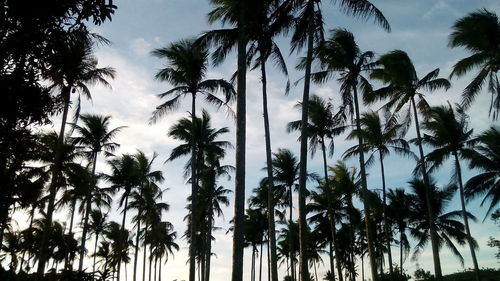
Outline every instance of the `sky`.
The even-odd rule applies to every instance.
[[[151,113],[161,102],[157,95],[170,89],[171,85],[154,79],[155,74],[166,63],[150,55],[151,51],[178,40],[196,36],[219,25],[208,26],[206,15],[211,9],[208,0],[122,0],[115,3],[118,7],[112,21],[93,29],[113,43],[109,46],[102,46],[96,52],[100,66],[113,66],[118,76],[111,82],[112,88],[92,87],[92,101],[83,102],[82,112],[112,115],[112,127],[127,126],[115,139],[121,146],[117,154],[132,153],[139,149],[151,156],[155,152],[159,154],[154,167],[163,171],[166,179],[164,201],[170,204],[170,211],[163,214],[164,219],[173,223],[181,249],[163,267],[162,280],[186,280],[188,276],[187,256],[188,246],[181,237],[186,229],[186,222],[182,220],[187,213],[185,206],[190,189],[182,175],[186,158],[165,163],[172,148],[180,143],[167,136],[167,130],[179,119],[187,116],[191,98],[186,98],[179,108],[152,126],[148,124]],[[433,0],[410,1],[390,0],[373,2],[384,13],[393,30],[387,33],[370,21],[361,21],[344,16],[331,1],[322,1],[326,30],[339,27],[348,29],[354,34],[361,49],[374,51],[378,55],[397,49],[405,50],[412,59],[420,77],[439,67],[441,77],[448,77],[454,63],[468,54],[464,50],[447,48],[447,39],[453,22],[468,13],[481,8],[500,13],[500,3],[496,0]],[[288,134],[285,129],[287,122],[300,119],[300,113],[293,107],[301,98],[302,86],[300,82],[285,96],[285,78],[269,66],[268,89],[272,145],[274,152],[279,148],[288,148],[299,155],[298,134]],[[247,74],[247,115],[246,198],[264,175],[261,169],[265,162],[260,80],[260,72],[254,71]],[[232,236],[226,233],[233,214],[233,205],[224,209],[224,218],[215,219],[221,230],[215,232],[211,274],[214,281],[227,279],[231,272]],[[467,205],[478,218],[478,222],[471,224],[472,234],[479,243],[478,259],[480,267],[499,267],[493,255],[494,251],[485,245],[489,236],[498,236],[500,230],[488,219],[482,223],[486,208],[480,208],[478,200]],[[386,159],[386,179],[388,188],[406,187],[415,163],[395,156]],[[471,127],[476,134],[494,124],[488,117],[489,95],[483,92],[469,110]],[[458,102],[470,76],[451,80],[452,88],[445,92],[441,90],[427,96],[431,105]],[[213,106],[199,102],[198,113],[204,108],[211,113],[213,127],[228,127],[231,131],[222,138],[235,144],[235,123],[222,111],[217,111]],[[236,54],[232,53],[222,65],[209,69],[207,78],[229,78],[236,68]],[[338,84],[333,80],[325,84],[312,86],[312,93],[331,99],[336,107],[340,101]],[[404,265],[410,275],[419,267],[432,271],[432,257],[429,245],[416,261],[408,259]],[[442,269],[445,274],[463,270],[460,264],[447,248],[441,250]],[[343,151],[355,144],[343,135],[335,139],[335,154],[328,160],[331,166],[341,159]],[[370,189],[381,189],[381,181],[378,165],[374,164],[369,170],[368,184]],[[302,73],[294,70],[298,57],[305,54],[292,54],[286,58],[292,82],[300,80]],[[433,176],[441,186],[450,182],[451,168],[449,163]],[[308,160],[308,171],[321,172],[321,158],[317,156]],[[244,280],[250,279],[250,251],[245,251]],[[473,267],[468,249],[461,246],[460,250],[465,259],[465,268]],[[289,38],[279,38],[279,43],[283,53],[289,54]],[[320,280],[328,268],[328,258],[324,256],[324,264],[317,269]],[[98,171],[109,171],[102,156],[97,165]],[[230,151],[223,163],[234,165],[234,151]],[[115,205],[110,212],[111,219],[119,221],[119,211]],[[222,180],[221,184],[233,191],[235,182]],[[448,210],[460,209],[457,195]],[[464,180],[475,173],[464,168]],[[54,116],[54,129],[58,128],[60,116]],[[375,106],[363,107],[362,111],[379,109]],[[393,246],[393,256],[397,258],[398,248]],[[130,264],[127,268],[129,279],[133,270]],[[286,271],[283,266],[279,271],[281,279]],[[414,137],[413,128],[408,133],[407,138]],[[357,161],[348,161],[348,165],[356,165]],[[369,268],[366,262],[365,271],[369,276]],[[65,214],[61,214],[59,219],[66,220]]]

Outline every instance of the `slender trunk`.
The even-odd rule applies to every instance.
[[[213,210],[211,207],[208,225],[207,236],[207,242],[206,240],[207,247],[205,261],[206,265],[205,270],[205,281],[209,281],[210,279],[210,273],[211,259],[211,255],[212,231],[212,224]]]
[[[142,281],[146,281],[146,276],[147,258],[146,260],[147,254],[147,245],[145,240],[143,243],[143,260],[142,277]],[[146,235],[147,230],[148,226],[146,222],[146,225],[144,229],[144,235]]]
[[[270,271],[271,264],[270,253],[269,240],[268,238],[267,245],[267,274],[268,276],[267,280],[270,281],[271,279],[271,269]]]
[[[331,187],[329,183],[326,152],[325,141],[324,136],[322,136],[321,141],[324,175],[326,188],[327,204],[327,210],[330,229],[330,235],[331,235],[335,252],[337,252],[338,246],[336,236],[336,227],[335,214],[335,210],[332,204],[332,198]],[[336,264],[339,271],[339,281],[344,281],[341,273],[341,268],[339,258],[335,258]],[[331,271],[334,277],[334,273],[333,263],[331,265]]]
[[[335,277],[334,259],[333,250],[333,244],[331,240],[329,243],[329,253],[330,271],[331,277],[333,281],[335,281],[336,278]]]
[[[278,281],[276,246],[275,219],[274,213],[275,209],[274,194],[274,183],[272,161],[272,152],[269,119],[267,96],[267,81],[265,60],[261,62],[262,87],[263,107],[263,114],[265,134],[266,156],[268,183],[268,217],[269,239],[271,250],[271,271],[272,281]],[[261,50],[261,58],[264,54]]]
[[[362,193],[361,191],[365,214],[365,224],[367,235],[368,252],[369,256],[372,279],[374,281],[378,280],[376,259],[375,255],[374,242],[374,235],[373,230],[371,226],[371,219],[370,208],[367,196],[368,194],[364,155],[364,148],[363,139],[360,137],[358,137],[358,150],[360,166],[361,181]],[[354,98],[356,119],[356,129],[361,132],[360,118],[358,97],[357,90],[357,85],[353,85],[352,89],[354,94]]]
[[[125,198],[124,208],[122,221],[120,235],[124,235],[125,227],[126,216],[127,212],[128,202],[128,194]],[[118,274],[117,279],[118,281],[120,280],[121,266],[121,256],[119,256],[118,261]]]
[[[189,246],[189,281],[195,281],[196,267],[196,261],[195,257],[196,255],[195,242],[194,244],[195,239],[197,226],[196,227],[197,197],[197,179],[196,172],[197,164],[196,141],[194,138],[196,134],[195,133],[196,128],[195,124],[196,120],[196,92],[192,92],[191,118],[192,130],[192,134],[193,138],[191,146],[191,198],[192,202],[191,207],[191,219],[190,232],[191,242]]]
[[[361,264],[362,270],[361,281],[362,281],[366,280],[364,278],[364,255],[361,255]]]
[[[158,261],[157,257],[155,257],[154,268],[154,281],[157,281],[157,261]]]
[[[308,128],[307,124],[308,118],[309,96],[310,87],[312,58],[314,45],[314,1],[308,1],[307,7],[309,23],[308,25],[306,65],[305,69],[304,84],[302,103],[301,126],[300,147],[300,159],[299,182],[298,198],[299,216],[299,242],[300,256],[299,265],[300,281],[307,281],[309,278],[307,256],[306,257],[307,250],[306,239],[307,233],[306,210],[306,189],[307,167],[307,146],[308,136],[307,132]]]
[[[98,242],[99,232],[94,233],[96,234],[96,238],[94,246],[94,252],[93,250],[94,255],[93,260],[93,268],[92,272],[94,273],[97,271],[95,270],[96,264],[96,253]]]
[[[264,242],[262,238],[260,246],[259,259],[260,259],[259,264],[259,281],[262,281],[262,273],[263,251],[263,246]]]
[[[138,255],[140,239],[140,219],[142,210],[139,207],[137,218],[138,216],[137,225],[136,239],[134,255],[133,275],[133,281],[136,281],[137,279],[137,273]],[[141,195],[142,197],[142,193],[141,191]]]
[[[317,270],[317,266],[315,260],[313,263],[315,276],[315,280],[319,281],[318,280],[320,279],[318,279]]]
[[[251,268],[251,281],[255,281],[255,253],[256,255],[255,247],[256,246],[252,245],[252,251]]]
[[[384,169],[383,156],[381,151],[379,149],[379,157],[381,169],[382,180],[383,202],[383,220],[385,237],[388,254],[389,271],[391,281],[393,278],[393,267],[392,262],[391,243],[388,223],[387,220],[387,215],[386,190],[385,173]]]
[[[290,261],[290,265],[292,269],[291,271],[291,275],[292,281],[296,281],[295,268],[294,264],[295,264],[293,259],[294,255],[293,234],[291,230],[293,229],[291,229],[293,222],[293,197],[292,199],[293,194],[292,190],[292,186],[288,186],[289,207],[289,233],[290,233],[288,238]]]
[[[46,219],[46,223],[45,225],[40,248],[37,272],[38,278],[41,278],[45,270],[45,265],[48,259],[48,241],[53,219],[53,214],[55,207],[55,199],[58,188],[57,184],[59,175],[62,167],[62,148],[64,144],[64,139],[65,129],[70,102],[71,87],[64,87],[61,93],[63,98],[64,104],[61,126],[55,153],[54,165],[52,169],[52,177],[49,189],[49,196]]]
[[[242,281],[243,277],[244,238],[244,223],[245,201],[245,174],[246,120],[246,50],[247,40],[246,29],[244,24],[245,20],[245,5],[248,1],[238,1],[239,5],[238,10],[239,15],[238,24],[238,63],[237,86],[236,109],[236,158],[235,187],[234,222],[233,242],[232,265],[232,281]]]
[[[399,229],[400,233],[400,273],[402,276],[403,272],[403,232],[401,228]]]
[[[74,236],[73,231],[73,227],[74,219],[76,208],[77,199],[76,197],[72,199],[71,206],[71,215],[69,228],[68,232],[71,237],[73,238]],[[68,270],[69,270],[71,264],[69,254],[68,254],[65,259],[65,269]],[[71,270],[73,269],[71,266]]]
[[[89,215],[91,211],[92,195],[92,190],[89,190],[87,195],[86,198],[86,206],[85,215],[82,233],[81,243],[80,254],[79,267],[79,271],[83,271],[83,265],[85,254],[85,248],[86,236],[88,229],[88,225]],[[97,184],[95,178],[95,174],[97,157],[97,153],[94,153],[93,157],[92,170],[92,176],[93,184],[92,188],[95,188],[95,184]]]
[[[412,97],[410,102],[413,110],[414,115],[418,146],[420,158],[422,176],[426,187],[425,192],[428,220],[429,218],[429,226],[434,266],[436,281],[442,281],[442,273],[439,252],[439,248],[437,232],[435,227],[434,220],[434,213],[432,207],[430,189],[430,183],[426,168],[426,164],[422,144],[422,139],[420,131],[420,127],[418,119],[418,115],[414,98]]]
[[[161,281],[161,272],[162,274],[161,265],[161,255],[159,258],[158,276],[158,281]]]
[[[460,193],[460,197],[462,212],[463,219],[470,251],[473,263],[476,281],[480,281],[480,273],[477,259],[474,247],[474,242],[470,230],[467,213],[465,202],[463,183],[462,178],[461,167],[458,156],[457,152],[454,152],[455,164],[456,165],[458,181]]]
[[[149,277],[148,280],[151,281],[152,273],[152,247],[150,244],[149,251],[149,268],[148,273]]]

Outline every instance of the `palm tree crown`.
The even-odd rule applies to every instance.
[[[497,73],[500,69],[500,29],[500,22],[498,16],[494,13],[485,9],[483,9],[468,14],[455,22],[452,28],[453,30],[449,37],[449,46],[453,48],[456,47],[463,47],[471,53],[471,55],[458,61],[453,67],[450,77],[455,76],[462,76],[474,69],[479,69],[479,72],[466,87],[462,94],[462,104],[465,108],[469,108],[472,103],[480,92],[485,83],[488,83],[488,91],[492,94],[489,112],[493,119],[497,119],[500,108],[500,83],[497,77]]]

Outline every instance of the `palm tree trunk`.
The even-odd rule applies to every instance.
[[[136,239],[134,257],[133,276],[133,281],[136,281],[137,279],[137,272],[138,256],[140,237],[140,219],[142,210],[139,207],[137,218],[138,216],[137,224],[137,228]],[[141,195],[142,197],[142,193],[141,191]]]
[[[89,215],[91,211],[92,195],[92,190],[89,190],[87,195],[86,198],[86,206],[85,215],[82,233],[81,244],[80,254],[79,267],[79,271],[83,271],[83,263],[85,255],[85,248],[86,236],[88,229],[88,225]],[[94,180],[95,174],[97,157],[97,153],[94,153],[93,157],[92,172],[92,180],[95,182],[92,184],[96,184],[95,179]],[[91,187],[94,188],[94,186]]]
[[[125,224],[127,211],[128,201],[128,194],[125,198],[124,208],[122,221],[121,228],[121,234],[122,236],[125,229]],[[118,261],[118,276],[117,280],[119,281],[120,280],[121,264],[121,256],[119,256]]]
[[[92,272],[95,273],[96,271],[95,272],[96,262],[96,253],[98,242],[98,240],[99,232],[94,233],[96,234],[96,238],[94,246],[94,252],[93,250],[94,255],[93,260],[93,268]]]
[[[432,207],[431,200],[431,196],[429,187],[430,181],[427,173],[425,159],[422,144],[422,140],[418,118],[418,115],[414,98],[412,96],[411,100],[411,104],[413,111],[414,115],[418,146],[420,158],[422,176],[426,187],[425,193],[427,209],[427,213],[429,221],[429,226],[432,252],[433,256],[434,268],[436,279],[438,281],[442,281],[442,275],[439,251],[438,238],[436,228],[434,222],[434,213]]]
[[[382,182],[383,200],[383,216],[384,230],[387,250],[388,252],[388,258],[389,268],[390,278],[392,281],[393,277],[393,271],[392,258],[389,228],[387,220],[387,215],[386,190],[385,173],[384,169],[383,156],[381,151],[379,149],[379,157],[381,169]]]
[[[196,255],[195,242],[194,244],[197,228],[196,224],[197,208],[197,175],[196,177],[197,169],[197,165],[196,140],[194,139],[196,127],[195,125],[196,119],[196,92],[192,92],[192,97],[191,120],[193,138],[191,146],[191,198],[192,202],[191,207],[191,219],[190,232],[191,242],[189,248],[189,281],[195,281],[196,267],[196,262],[195,255]]]
[[[235,192],[234,219],[232,266],[232,281],[242,281],[243,277],[244,235],[245,190],[245,177],[246,121],[246,49],[247,41],[245,17],[246,8],[245,8],[247,1],[238,1],[238,22],[237,26],[238,30],[238,63],[236,109],[236,151]]]
[[[151,281],[152,271],[152,247],[150,244],[149,251],[149,272],[148,270],[149,279],[147,280]]]
[[[402,276],[403,272],[403,233],[401,227],[400,229],[400,273]]]
[[[266,154],[266,158],[268,181],[268,216],[269,238],[271,250],[271,274],[272,278],[271,281],[278,281],[276,246],[275,219],[274,213],[275,209],[274,194],[274,183],[272,161],[272,152],[269,119],[267,96],[267,81],[265,60],[262,60],[261,64],[263,108],[263,114],[265,134]],[[261,51],[261,57],[265,54]]]
[[[45,265],[48,259],[48,242],[50,230],[52,225],[53,215],[55,207],[55,199],[58,187],[57,186],[57,180],[60,173],[62,163],[62,149],[64,142],[65,129],[70,102],[71,87],[64,87],[61,93],[63,98],[64,104],[61,126],[55,153],[54,165],[52,169],[52,177],[49,189],[49,196],[46,219],[47,223],[45,225],[40,248],[37,274],[40,278],[44,273],[45,269]]]
[[[290,233],[288,238],[290,258],[290,267],[292,268],[291,273],[291,277],[292,281],[296,281],[295,269],[293,257],[294,253],[293,240],[293,235],[291,229],[293,222],[293,200],[292,198],[293,194],[292,190],[292,186],[288,186],[289,208],[289,233]]]
[[[159,258],[155,257],[154,268],[154,281],[157,281],[157,263],[158,259]]]
[[[143,260],[142,277],[142,281],[146,281],[146,274],[147,258],[146,260],[147,252],[147,245],[145,240],[143,243]],[[146,225],[144,229],[144,235],[146,235],[148,226],[146,222]]]
[[[74,219],[76,208],[77,199],[76,197],[72,199],[71,206],[71,215],[69,228],[68,233],[72,237],[74,236],[73,231],[73,227]],[[65,258],[65,269],[68,270],[69,270],[70,266],[70,260],[69,253]]]
[[[325,142],[324,136],[322,136],[321,141],[322,152],[323,160],[323,164],[325,183],[326,187],[327,205],[328,210],[327,210],[330,227],[330,232],[332,239],[335,252],[337,252],[338,247],[336,237],[336,228],[335,215],[335,211],[332,205],[332,199],[331,188],[329,184],[329,181],[327,167],[327,162]],[[336,264],[339,271],[339,281],[343,281],[343,278],[341,272],[340,262],[338,258],[334,260],[336,260]],[[334,271],[333,263],[331,263],[331,271],[334,277],[335,276]]]
[[[374,281],[378,281],[377,269],[377,265],[375,257],[374,240],[374,235],[373,230],[371,226],[371,219],[370,208],[367,195],[368,195],[367,181],[366,176],[365,164],[364,155],[364,146],[362,137],[358,135],[358,152],[359,156],[360,168],[362,191],[362,199],[364,207],[365,213],[365,226],[367,234],[367,238],[368,250],[372,279]],[[357,85],[353,85],[352,90],[353,88],[354,97],[356,120],[356,129],[361,132],[359,105],[357,90]]]
[[[361,274],[362,273],[361,277],[361,281],[364,281],[364,256],[362,253],[361,258],[361,264],[362,270]]]
[[[268,277],[267,280],[270,281],[271,279],[271,269],[270,271],[271,263],[270,257],[271,253],[270,255],[269,239],[268,238],[267,245],[267,273]]]
[[[251,279],[249,280],[254,281],[255,281],[255,251],[256,253],[255,248],[255,247],[256,246],[252,245],[252,250],[251,267]]]
[[[329,243],[329,256],[330,268],[330,272],[332,279],[333,280],[335,281],[336,278],[335,277],[334,259],[333,250],[333,244],[331,240]]]
[[[314,1],[308,1],[307,8],[309,12],[308,18],[309,18],[308,30],[306,63],[304,81],[304,86],[302,102],[301,127],[300,146],[300,157],[299,180],[298,200],[299,214],[299,243],[300,255],[299,266],[300,281],[307,281],[309,278],[307,256],[306,257],[307,250],[306,239],[307,233],[306,210],[306,189],[307,167],[307,143],[308,139],[307,128],[309,100],[311,73],[312,58],[314,45],[314,29],[313,25],[314,21]]]
[[[468,220],[467,212],[465,203],[464,192],[462,177],[461,168],[457,152],[454,152],[455,163],[457,171],[458,182],[460,191],[460,198],[465,229],[473,263],[476,281],[480,281],[480,273],[477,259],[474,247],[474,242],[472,238],[469,225]]]
[[[162,259],[160,255],[159,260],[158,275],[158,281],[161,281],[161,272],[162,274],[161,265],[161,259]]]
[[[262,238],[260,246],[259,259],[260,259],[259,264],[259,281],[262,281],[262,270],[263,254],[263,246],[264,242]]]
[[[211,208],[208,225],[207,236],[207,242],[206,240],[207,247],[205,261],[206,265],[205,270],[205,281],[209,281],[210,279],[210,273],[211,259],[211,255],[212,231],[212,225],[213,209]]]

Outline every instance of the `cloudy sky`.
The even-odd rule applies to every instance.
[[[113,90],[97,87],[93,89],[93,101],[84,103],[82,112],[112,115],[112,126],[129,126],[115,139],[121,146],[119,153],[132,153],[139,149],[151,156],[156,151],[159,155],[155,167],[165,173],[167,191],[163,199],[171,205],[170,211],[164,214],[164,219],[172,222],[180,238],[185,231],[186,198],[190,189],[182,176],[185,159],[164,163],[173,147],[180,144],[166,135],[168,128],[180,118],[186,117],[190,101],[188,97],[179,109],[152,126],[147,124],[153,110],[161,101],[155,96],[171,88],[169,84],[154,80],[154,75],[165,63],[150,55],[150,51],[178,40],[194,36],[215,27],[207,24],[206,15],[211,8],[206,0],[124,0],[116,2],[118,9],[112,20],[94,30],[112,41],[112,45],[96,50],[100,65],[115,67],[118,76],[112,82]],[[447,77],[453,64],[468,54],[464,50],[447,48],[447,37],[454,21],[467,13],[483,7],[500,14],[500,3],[496,0],[431,0],[411,1],[389,0],[373,0],[392,25],[392,33],[386,33],[370,21],[362,22],[343,16],[331,1],[324,1],[323,10],[327,29],[339,27],[346,28],[353,32],[361,48],[381,54],[396,49],[401,49],[407,52],[412,59],[421,77],[436,68],[441,68],[441,77]],[[299,112],[293,107],[301,97],[302,83],[293,88],[288,96],[284,95],[284,78],[278,73],[269,69],[269,99],[273,150],[288,148],[298,154],[297,134],[287,135],[285,128],[287,122],[299,119]],[[261,170],[265,161],[259,72],[250,72],[247,77],[248,100],[247,105],[247,198],[264,174]],[[216,225],[222,228],[215,233],[214,257],[212,263],[212,280],[222,280],[228,277],[231,271],[231,235],[227,234],[228,222],[233,214],[233,206],[224,209],[224,218],[217,219]],[[494,260],[493,250],[485,245],[489,236],[498,235],[498,227],[488,221],[481,223],[485,210],[479,207],[479,202],[472,202],[469,207],[479,218],[479,223],[472,223],[472,232],[481,247],[478,253],[480,267],[497,267],[498,263]],[[386,162],[388,188],[405,187],[415,163],[396,157],[389,157]],[[162,273],[162,280],[187,280],[187,245],[183,239],[178,239],[181,251],[170,257]],[[486,93],[478,98],[470,111],[472,128],[478,133],[492,124],[487,115],[489,99]],[[461,92],[467,83],[467,78],[451,80],[453,87],[447,92],[437,92],[427,96],[432,105],[459,101]],[[232,131],[223,138],[234,143],[234,122],[226,118],[225,112],[218,112],[210,105],[199,103],[199,109],[204,108],[211,112],[214,127],[228,127]],[[332,100],[335,105],[339,105],[338,85],[333,81],[323,85],[314,85],[312,92]],[[235,53],[222,66],[209,69],[209,78],[229,78],[236,66]],[[411,275],[417,266],[433,271],[430,249],[426,249],[416,261],[407,261],[405,265]],[[448,249],[443,248],[441,254],[443,273],[451,273],[462,269],[457,259],[451,256]],[[336,139],[336,152],[329,161],[332,165],[341,158],[341,154],[354,143],[345,140],[345,135]],[[379,165],[374,165],[369,170],[369,188],[380,189]],[[295,53],[287,58],[291,82],[300,79],[302,74],[293,70],[298,58]],[[451,175],[450,165],[446,165],[435,176],[440,185],[448,183]],[[317,157],[309,160],[309,170],[321,172],[321,159]],[[245,253],[245,279],[250,277],[250,252]],[[472,266],[468,249],[462,247],[461,251],[465,259],[465,268]],[[289,54],[288,38],[278,40],[284,53]],[[232,150],[224,162],[234,165],[234,154]],[[111,219],[118,220],[118,212],[115,206],[111,213]],[[458,197],[448,209],[455,210],[459,208]],[[322,277],[327,268],[321,265],[317,273]],[[223,182],[226,188],[234,189],[234,182]],[[107,171],[102,160],[98,166],[98,170]],[[472,171],[465,171],[466,179],[472,175]],[[393,256],[397,256],[398,250],[395,246]],[[348,165],[356,165],[356,161],[350,161]],[[282,278],[284,271],[282,267],[279,274]],[[411,129],[408,137],[414,137]],[[329,262],[325,256],[325,266]],[[375,106],[369,109],[379,109]]]

